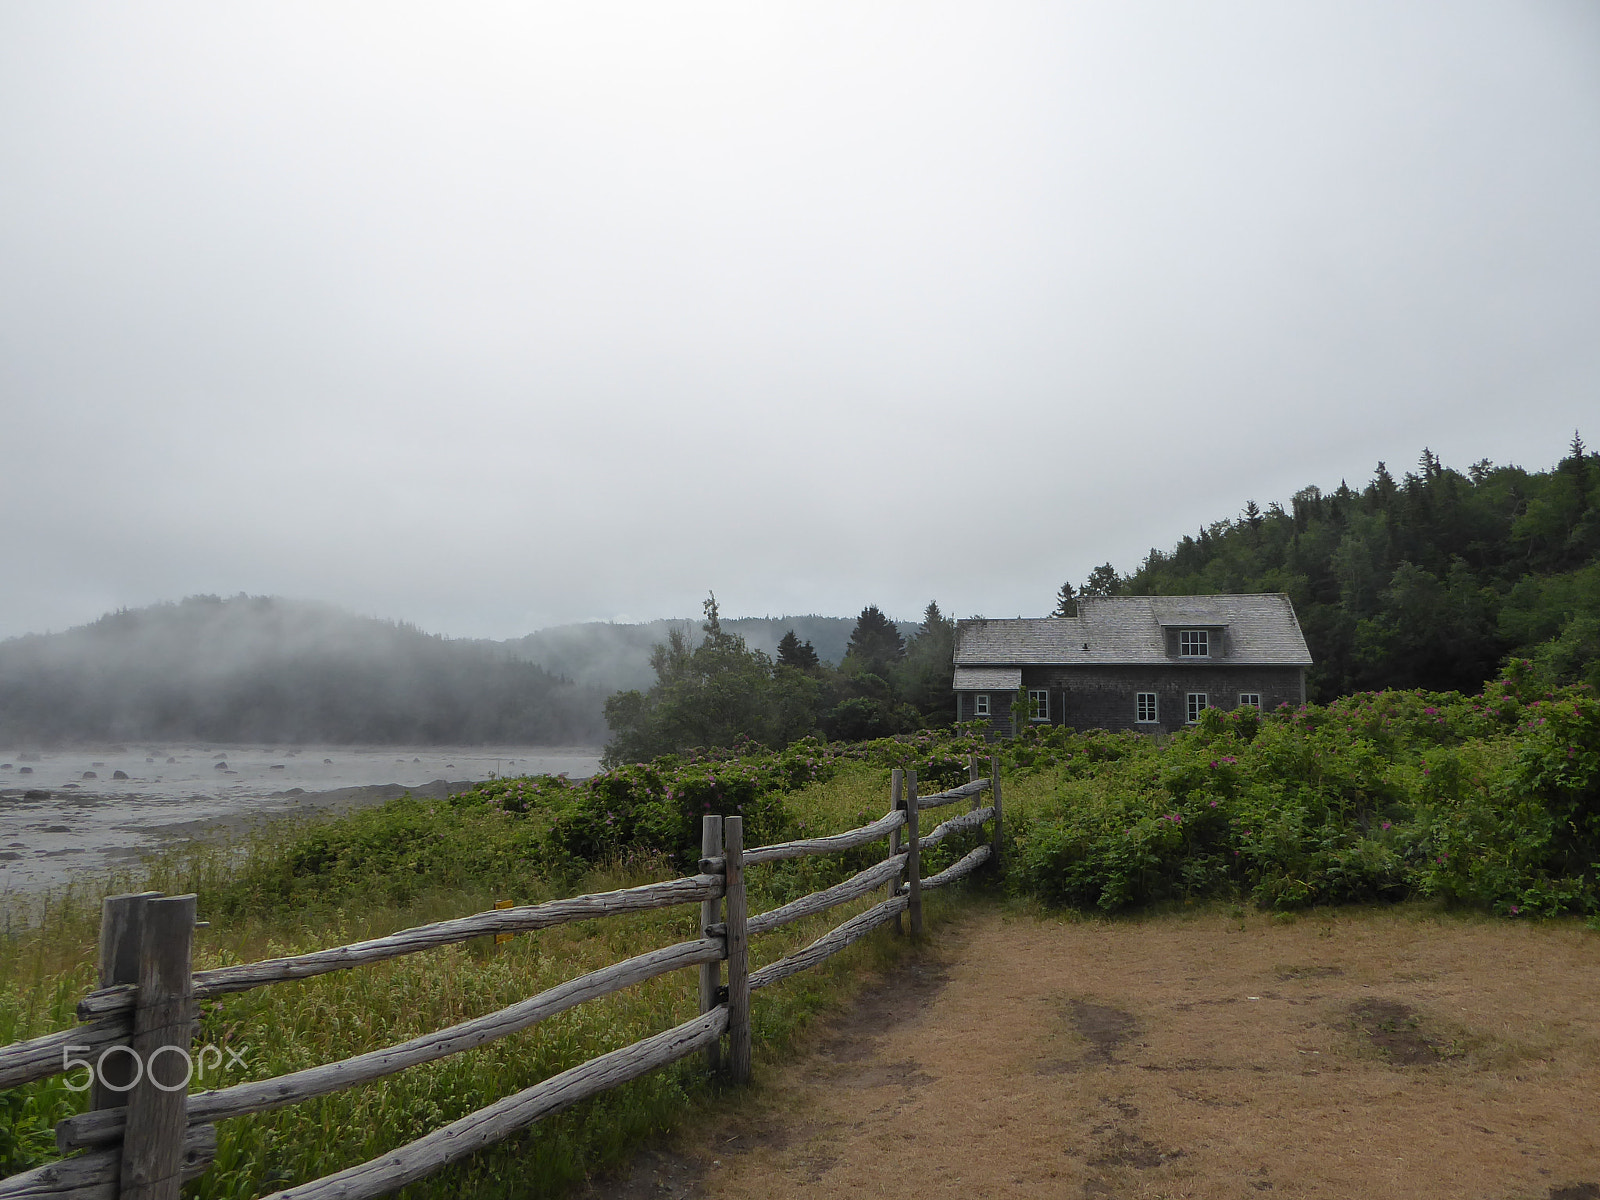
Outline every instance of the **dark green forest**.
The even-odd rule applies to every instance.
[[[1170,552],[1153,551],[1139,568],[1124,576],[1105,563],[1075,593],[1069,585],[1057,597],[1058,613],[1070,608],[1075,596],[1283,592],[1292,598],[1315,661],[1308,680],[1313,699],[1325,702],[1354,692],[1398,688],[1475,693],[1511,659],[1526,659],[1547,687],[1579,682],[1600,688],[1600,456],[1587,450],[1578,434],[1553,470],[1538,472],[1480,461],[1461,473],[1424,448],[1416,467],[1396,478],[1383,462],[1359,491],[1342,482],[1330,493],[1311,485],[1294,494],[1288,505],[1248,503],[1241,514],[1186,535]]]

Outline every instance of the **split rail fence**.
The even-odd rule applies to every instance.
[[[202,1175],[216,1156],[216,1122],[295,1104],[485,1045],[578,1005],[674,970],[699,967],[699,1015],[673,1028],[597,1057],[487,1106],[369,1162],[271,1194],[271,1200],[348,1200],[385,1195],[582,1100],[700,1051],[735,1083],[747,1082],[751,1067],[750,993],[817,965],[881,926],[908,918],[912,934],[922,933],[922,893],[959,880],[999,855],[1002,813],[998,760],[991,757],[986,778],[971,759],[968,784],[920,797],[915,772],[892,772],[890,808],[884,817],[848,832],[746,849],[740,817],[704,817],[698,874],[633,888],[475,914],[341,947],[194,973],[191,966],[197,897],[146,893],[109,897],[103,903],[99,953],[100,987],[80,1001],[73,1028],[0,1048],[0,1091],[88,1065],[91,1069],[90,1109],[57,1125],[57,1148],[71,1156],[0,1181],[0,1200],[175,1200],[183,1181]],[[701,904],[701,936],[593,971],[493,1013],[389,1047],[268,1079],[189,1094],[192,1041],[199,1000],[370,964],[487,935],[526,932],[580,920],[690,904]],[[761,914],[747,913],[746,871],[763,863],[847,850],[888,839],[886,858],[842,882]],[[836,927],[802,950],[752,972],[749,939],[865,896],[882,886],[888,898]],[[948,837],[993,822],[990,839],[927,880],[921,877],[921,851]],[[966,800],[972,807],[922,835],[919,813]]]

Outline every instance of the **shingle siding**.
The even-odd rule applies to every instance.
[[[988,692],[990,711],[987,717],[978,717],[975,708],[976,691],[957,692],[957,720],[962,721],[987,720],[991,723],[991,736],[1011,736],[1014,732],[1010,711],[1015,695],[1014,691]]]
[[[958,720],[975,719],[974,695],[982,691],[990,696],[990,720],[997,734],[1010,734],[1015,673],[1020,667],[1021,687],[1050,692],[1050,723],[1081,728],[1176,730],[1186,724],[1188,693],[1205,693],[1208,705],[1231,711],[1244,693],[1259,694],[1263,710],[1304,702],[1304,670],[1312,661],[1289,598],[1281,594],[1165,597],[1115,597],[1081,600],[1076,618],[958,621],[955,652]],[[1205,628],[1210,638],[1206,657],[1180,655],[1180,631]],[[1158,721],[1136,722],[1136,694],[1153,691],[1158,697]],[[1003,680],[1013,685],[1004,691],[981,685]]]
[[[1206,693],[1210,707],[1233,710],[1241,693],[1259,693],[1263,711],[1270,711],[1282,704],[1298,705],[1303,699],[1303,667],[1240,667],[1208,665],[1159,667],[1025,667],[1023,684],[1030,689],[1047,688],[1051,694],[1051,722],[1079,729],[1097,728],[1175,731],[1186,724],[1187,695],[1192,692]],[[1155,692],[1158,698],[1158,722],[1154,725],[1135,722],[1135,705],[1138,692]]]

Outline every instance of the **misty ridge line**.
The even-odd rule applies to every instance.
[[[357,616],[325,603],[241,594],[230,598],[205,595],[114,612],[59,633],[29,634],[0,642],[0,742],[24,745],[149,739],[276,743],[601,744],[608,737],[602,705],[609,694],[650,685],[650,650],[675,630],[697,640],[700,623],[686,618],[631,624],[593,622],[554,627],[504,641],[447,638],[405,622]],[[832,662],[842,659],[855,619],[812,616],[728,619],[723,626],[771,655],[790,628]]]

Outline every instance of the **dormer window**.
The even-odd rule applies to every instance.
[[[1178,637],[1180,657],[1209,657],[1209,630],[1180,630]]]

